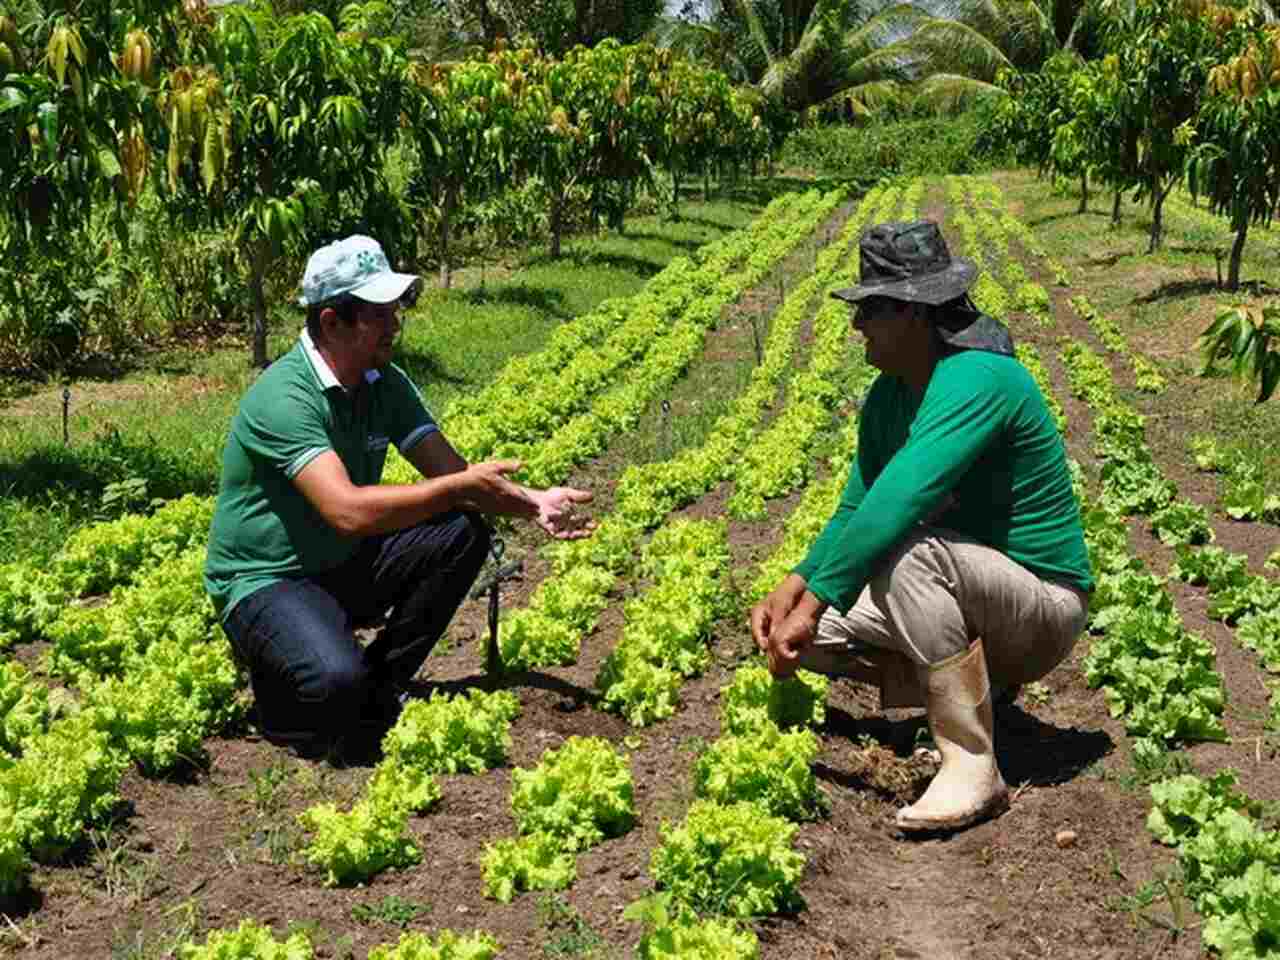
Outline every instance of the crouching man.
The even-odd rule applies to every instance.
[[[529,517],[558,539],[585,535],[572,523],[573,504],[590,500],[590,493],[569,488],[534,491],[510,481],[516,461],[468,464],[446,440],[406,374],[390,360],[401,325],[398,303],[417,277],[392,271],[378,242],[354,235],[320,249],[309,258],[301,288],[307,323],[297,343],[258,377],[241,401],[227,440],[205,571],[206,586],[237,656],[248,668],[264,737],[314,757],[353,741],[374,741],[396,715],[403,687],[413,678],[470,588],[485,559],[491,538],[482,513]],[[415,485],[380,485],[388,444],[394,444],[426,479]],[[374,642],[362,649],[352,629],[385,618],[385,625]]]
[[[832,294],[856,307],[852,323],[865,339],[867,361],[880,370],[861,412],[858,449],[839,506],[801,564],[751,613],[751,630],[775,677],[789,677],[798,667],[877,683],[885,706],[924,706],[942,766],[921,799],[897,812],[897,826],[906,831],[953,830],[1002,811],[1008,796],[994,754],[992,697],[1013,699],[1020,684],[1043,677],[1067,656],[1085,625],[1093,581],[1063,445],[1039,387],[1016,359],[1006,327],[976,309],[966,294],[978,274],[972,261],[951,257],[935,223],[885,223],[865,231],[860,244],[861,285]]]

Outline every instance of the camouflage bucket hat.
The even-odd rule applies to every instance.
[[[936,223],[924,220],[907,223],[891,222],[875,225],[863,232],[860,241],[860,282],[858,286],[834,291],[831,296],[855,304],[868,297],[876,296],[935,305],[954,299],[967,292],[977,278],[977,267],[970,259],[952,257]]]
[[[977,266],[968,258],[952,257],[936,223],[923,220],[908,223],[890,222],[871,227],[862,234],[860,242],[860,285],[831,292],[833,297],[855,305],[871,297],[880,297],[935,306],[964,297],[977,278]],[[937,333],[943,341],[957,348],[984,350],[1014,356],[1013,340],[1007,328],[997,320],[978,311],[965,296],[963,305],[937,320]]]

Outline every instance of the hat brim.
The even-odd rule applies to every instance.
[[[380,274],[363,284],[348,291],[350,295],[367,302],[383,304],[398,300],[418,278],[417,275],[389,272]]]
[[[968,291],[976,280],[978,272],[976,264],[967,258],[955,257],[946,269],[921,277],[881,284],[867,284],[836,290],[831,293],[831,297],[854,304],[871,297],[884,297],[909,302],[918,302],[936,306],[961,296]]]

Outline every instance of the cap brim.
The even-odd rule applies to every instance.
[[[418,278],[416,275],[388,272],[380,274],[369,281],[349,291],[351,295],[368,302],[382,304],[398,300]]]
[[[831,293],[831,297],[850,303],[856,303],[873,296],[937,305],[956,298],[967,292],[976,280],[978,271],[975,263],[967,258],[955,257],[946,269],[923,277],[883,284],[868,284],[836,290]]]

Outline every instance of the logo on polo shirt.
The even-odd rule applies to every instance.
[[[367,437],[366,448],[367,452],[372,452],[386,449],[389,444],[389,438],[386,436],[376,436],[370,433]]]

